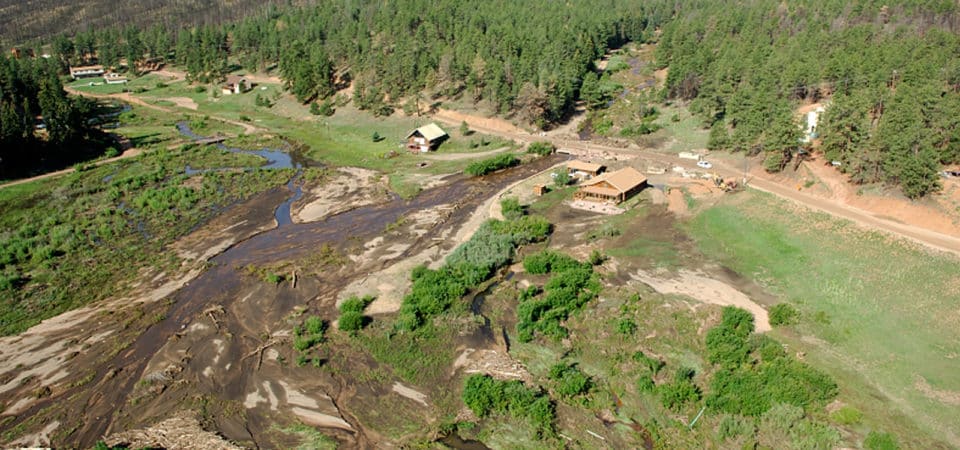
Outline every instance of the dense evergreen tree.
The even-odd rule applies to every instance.
[[[733,131],[726,146],[719,127],[712,127],[711,148],[728,148],[736,151],[767,152],[766,168],[780,169],[791,154],[784,149],[794,145],[795,128],[784,111],[802,101],[830,100],[817,130],[825,160],[841,162],[840,168],[856,183],[887,182],[898,184],[909,197],[917,197],[936,190],[939,164],[960,163],[960,138],[957,115],[960,98],[960,36],[960,6],[952,2],[912,0],[887,9],[884,2],[865,0],[850,2],[807,0],[785,3],[773,0],[749,0],[731,8],[729,2],[691,2],[678,7],[676,18],[664,25],[656,52],[657,64],[668,69],[666,96],[691,101],[691,109],[712,125],[722,117]]]
[[[86,127],[86,118],[93,106],[86,99],[72,99],[67,96],[58,77],[59,62],[53,59],[13,59],[0,56],[0,178],[15,177],[33,168],[53,164],[70,162],[91,145],[87,142],[93,132]]]

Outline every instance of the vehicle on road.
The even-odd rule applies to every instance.
[[[712,164],[710,162],[703,160],[697,162],[697,166],[701,168],[708,169],[712,168]]]

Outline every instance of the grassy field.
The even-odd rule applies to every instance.
[[[0,190],[0,298],[0,334],[17,334],[43,319],[116,293],[143,268],[174,269],[179,261],[165,246],[214,214],[222,207],[282,184],[292,176],[291,170],[210,173],[190,179],[183,172],[185,165],[195,164],[201,167],[240,167],[259,162],[258,158],[224,152],[211,147],[198,147],[184,150],[154,150],[144,155],[57,178],[37,181]]]
[[[457,154],[463,156],[442,160],[409,154],[403,147],[404,138],[412,129],[430,122],[429,118],[404,115],[399,111],[388,117],[377,118],[350,105],[339,106],[333,116],[317,116],[309,114],[309,107],[296,102],[292,96],[283,92],[280,85],[267,83],[255,86],[252,91],[239,95],[223,95],[212,85],[191,85],[184,81],[168,83],[162,87],[157,87],[157,80],[147,76],[131,86],[133,94],[147,102],[183,113],[178,116],[139,108],[121,117],[121,127],[116,131],[136,142],[156,143],[177,139],[173,125],[180,120],[186,120],[198,134],[207,135],[218,133],[237,135],[243,131],[240,127],[215,120],[221,118],[244,122],[268,131],[270,135],[281,136],[303,145],[306,157],[334,165],[364,167],[381,171],[389,175],[391,188],[404,197],[412,197],[433,176],[457,172],[474,160],[486,157],[486,153],[506,147],[515,148],[515,143],[475,132],[463,135],[458,128],[441,124],[451,137],[439,147],[435,155]],[[189,99],[197,109],[186,108],[176,103]],[[88,89],[107,89],[97,86]]]
[[[960,406],[954,400],[960,392],[960,362],[960,310],[960,261],[951,256],[932,254],[916,245],[862,229],[853,224],[792,206],[767,194],[749,192],[702,212],[688,227],[704,253],[762,285],[801,311],[802,319],[795,329],[776,333],[808,354],[808,358],[840,380],[844,398],[865,412],[864,423],[895,432],[913,447],[926,447],[931,443],[912,431],[917,427],[934,436],[958,445],[956,431],[960,425]],[[930,384],[926,395],[919,386]]]

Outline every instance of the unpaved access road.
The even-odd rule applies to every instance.
[[[812,196],[767,179],[754,176],[748,179],[748,186],[837,217],[853,221],[863,226],[885,232],[917,242],[930,248],[960,256],[960,237],[940,233],[917,226],[888,220],[870,212],[848,205]],[[435,119],[454,125],[459,125],[460,121],[466,121],[471,129],[524,143],[539,141],[550,141],[558,148],[579,155],[605,155],[611,158],[621,159],[625,157],[641,157],[658,163],[684,167],[693,170],[696,168],[693,162],[668,155],[636,149],[629,149],[607,146],[581,141],[576,141],[550,136],[540,136],[521,131],[515,127],[491,126],[491,119],[460,114],[455,119],[442,114]],[[721,176],[739,179],[743,172],[723,164],[715,163],[712,171]]]
[[[28,183],[33,181],[55,177],[75,172],[75,168],[71,168],[50,172],[44,174],[0,184],[0,189],[12,186]],[[110,163],[124,159],[135,157],[143,153],[142,149],[136,148],[129,148],[120,155],[115,157],[93,162],[90,164],[97,166]]]
[[[171,114],[177,114],[175,110],[165,107],[149,103],[140,98],[134,96],[129,93],[103,94],[96,94],[77,90],[64,85],[64,90],[71,94],[96,99],[115,99],[124,102],[141,106]],[[237,121],[213,115],[208,115],[212,119],[233,125],[243,128],[245,134],[252,134],[264,131],[266,130],[245,122]]]

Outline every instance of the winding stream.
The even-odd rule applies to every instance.
[[[284,226],[292,224],[291,205],[302,197],[302,185],[297,182],[302,172],[302,167],[320,166],[320,164],[303,159],[299,154],[291,153],[276,149],[264,148],[256,150],[248,150],[228,146],[220,142],[213,145],[220,149],[232,153],[256,155],[266,159],[266,164],[254,167],[241,167],[245,170],[262,169],[266,170],[279,169],[297,169],[296,175],[288,182],[287,187],[293,194],[290,198],[278,206],[273,214],[279,226]],[[176,124],[177,131],[194,141],[201,141],[210,138],[195,133],[186,122],[181,121]],[[184,170],[186,175],[190,176],[210,172],[236,169],[236,167],[226,167],[210,169],[194,169],[187,165]]]

